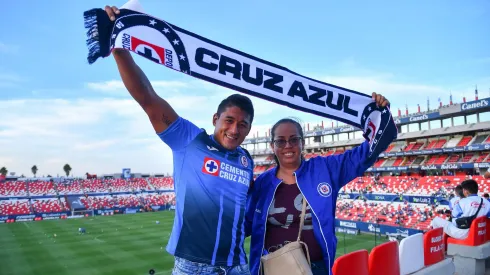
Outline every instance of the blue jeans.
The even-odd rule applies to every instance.
[[[214,266],[202,263],[198,263],[187,260],[179,257],[175,257],[175,262],[173,270],[172,275],[225,275],[250,275],[249,267],[248,264],[228,267],[229,266]]]
[[[329,274],[324,261],[317,261],[315,262],[311,262],[311,266],[313,275],[325,275]]]

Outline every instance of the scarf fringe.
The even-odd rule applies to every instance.
[[[89,64],[93,64],[99,57],[105,57],[110,54],[109,43],[110,29],[112,28],[113,24],[108,17],[105,11],[99,8],[94,9],[90,10],[84,12],[84,26],[87,30],[86,34],[87,38],[86,43],[89,51],[87,59]],[[100,40],[105,38],[107,40]]]

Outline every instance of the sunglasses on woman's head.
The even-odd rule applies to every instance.
[[[293,147],[297,146],[302,139],[301,137],[293,137],[288,140],[282,139],[278,139],[273,141],[275,146],[279,148],[284,148],[288,142],[292,147]]]

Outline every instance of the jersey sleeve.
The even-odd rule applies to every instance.
[[[461,199],[458,203],[453,206],[452,214],[451,214],[453,218],[458,218],[462,216],[463,212],[463,211],[460,205],[462,203]]]
[[[323,164],[330,172],[330,177],[332,180],[332,187],[338,190],[357,177],[362,176],[366,170],[374,164],[378,156],[369,157],[369,142],[365,141],[360,145],[350,150],[345,151],[343,154],[319,158],[323,160]]]
[[[157,134],[163,142],[167,144],[173,151],[178,151],[183,149],[199,134],[204,131],[189,121],[179,116],[167,129],[162,132]]]

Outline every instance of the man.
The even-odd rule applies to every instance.
[[[456,220],[457,218],[466,217],[470,217],[476,214],[480,205],[482,201],[482,197],[478,196],[478,185],[476,181],[471,179],[469,179],[462,182],[461,185],[465,197],[460,200],[458,204],[455,205],[452,214],[454,218],[452,222],[450,222],[439,217],[434,218],[431,224],[433,228],[437,228],[442,227],[445,233],[454,238],[459,239],[465,239],[468,235],[469,229],[461,229],[457,227]],[[476,217],[484,216],[488,214],[490,209],[490,201],[483,199],[483,204],[481,208]]]
[[[453,214],[454,208],[464,196],[463,190],[460,184],[455,187],[454,194],[451,194],[449,204],[449,210],[445,210],[447,211],[445,212],[449,217],[449,221],[452,221],[455,217]]]
[[[172,149],[176,198],[176,213],[172,231],[167,248],[168,252],[176,257],[173,274],[229,274],[250,274],[243,245],[245,236],[244,227],[244,216],[247,194],[253,173],[253,163],[249,154],[240,145],[250,131],[254,115],[253,105],[249,98],[238,94],[233,95],[222,101],[213,117],[214,133],[210,135],[187,120],[178,116],[170,104],[156,94],[146,76],[136,64],[127,50],[115,49],[112,53],[125,86],[133,98],[137,101],[148,116],[151,123],[158,136]],[[113,22],[119,12],[118,8],[106,6],[105,11]]]
[[[461,185],[457,185],[455,188],[453,196],[450,200],[449,203],[449,207],[451,212],[453,211],[455,206],[458,204],[461,199],[465,197]],[[454,215],[453,216],[454,218]]]

